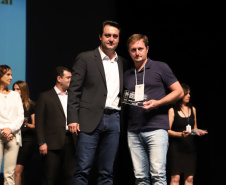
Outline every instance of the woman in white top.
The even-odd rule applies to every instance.
[[[0,169],[1,167],[1,162],[4,155],[4,168],[3,172],[4,180],[4,185],[14,185],[14,176],[15,170],[18,151],[21,144],[21,137],[20,128],[23,123],[24,119],[24,112],[22,102],[19,93],[14,91],[9,90],[8,87],[12,80],[12,72],[9,66],[5,65],[0,65]]]

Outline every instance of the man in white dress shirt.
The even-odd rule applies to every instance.
[[[119,56],[118,56],[115,50],[118,46],[120,29],[118,23],[111,21],[105,21],[102,26],[99,37],[101,43],[99,47],[94,50],[81,53],[76,58],[72,73],[72,80],[68,90],[69,94],[68,101],[68,125],[70,132],[78,134],[78,139],[76,151],[76,172],[73,178],[72,185],[87,185],[90,171],[92,167],[95,154],[99,145],[98,162],[98,180],[97,184],[102,185],[113,185],[113,166],[116,154],[118,149],[120,129],[120,100],[123,89],[123,64],[126,60]]]
[[[75,158],[74,154],[75,150],[75,146],[74,143],[76,138],[75,134],[71,134],[68,130],[67,123],[67,104],[68,94],[67,90],[69,86],[71,79],[71,72],[66,68],[61,66],[56,68],[56,84],[54,88],[41,94],[37,102],[35,119],[36,121],[36,129],[39,146],[40,153],[42,157],[44,164],[44,185],[55,185],[59,183],[65,185],[70,185],[72,177],[74,173],[75,163],[74,165]],[[63,177],[63,182],[60,181],[58,177]]]

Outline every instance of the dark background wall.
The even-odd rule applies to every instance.
[[[53,87],[55,82],[54,73],[55,67],[60,65],[71,68],[74,60],[77,54],[83,51],[95,49],[99,45],[98,30],[100,24],[105,20],[110,19],[118,21],[122,27],[120,43],[116,53],[130,60],[126,47],[126,41],[129,36],[134,33],[142,33],[148,35],[150,44],[149,57],[156,60],[160,60],[168,63],[181,83],[186,83],[191,87],[192,101],[197,110],[198,127],[209,130],[209,135],[197,139],[199,148],[198,157],[197,172],[195,178],[195,184],[201,185],[214,184],[221,184],[225,170],[223,171],[226,161],[224,157],[223,137],[225,128],[224,119],[225,109],[221,108],[221,105],[225,104],[223,81],[224,77],[223,48],[221,44],[223,36],[223,12],[220,4],[216,7],[212,1],[204,4],[187,0],[182,1],[172,0],[173,1],[161,0],[157,4],[152,1],[107,0],[91,1],[87,1],[69,0],[65,1],[55,0],[48,0],[44,1],[27,1],[27,74],[26,79],[29,85],[32,100],[37,100],[39,93]],[[115,179],[116,184],[134,184],[133,171],[124,137],[119,150],[120,154],[116,162]],[[95,180],[95,172],[91,176],[93,183]]]

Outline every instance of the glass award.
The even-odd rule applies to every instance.
[[[143,102],[147,100],[147,95],[144,94],[144,100],[140,101],[135,101],[135,92],[129,91],[130,90],[125,90],[124,92],[123,99],[122,103],[127,104],[134,106],[142,107],[143,106]]]
[[[199,133],[203,132],[207,132],[207,130],[199,129],[192,129],[191,134],[192,135],[199,135]]]

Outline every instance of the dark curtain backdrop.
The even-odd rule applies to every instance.
[[[150,0],[148,1],[111,0],[87,1],[69,0],[65,1],[53,0],[48,0],[44,1],[27,1],[27,74],[26,79],[29,85],[30,89],[31,98],[36,101],[40,92],[47,90],[53,87],[55,83],[54,71],[57,66],[61,65],[71,69],[76,55],[81,52],[94,49],[99,46],[98,28],[103,21],[109,19],[116,20],[121,24],[122,28],[120,43],[117,49],[118,54],[130,60],[126,46],[126,41],[128,37],[134,33],[142,33],[148,35],[150,44],[149,57],[156,60],[160,60],[165,62],[170,66],[181,83],[187,83],[191,88],[192,102],[197,110],[198,127],[209,130],[209,135],[197,139],[198,147],[198,157],[197,172],[195,176],[195,184],[199,185],[216,184],[221,184],[225,170],[224,170],[226,164],[222,139],[224,135],[225,127],[225,109],[219,107],[225,103],[223,87],[224,71],[222,39],[223,37],[223,15],[222,6],[218,5],[214,6],[213,1],[204,4],[187,0],[182,1],[172,0],[160,0],[157,4]],[[126,138],[122,138],[118,156],[115,168],[115,185],[126,184],[130,185],[134,184],[133,170],[126,142]],[[92,183],[89,184],[94,184],[96,175],[95,170],[91,175]]]

